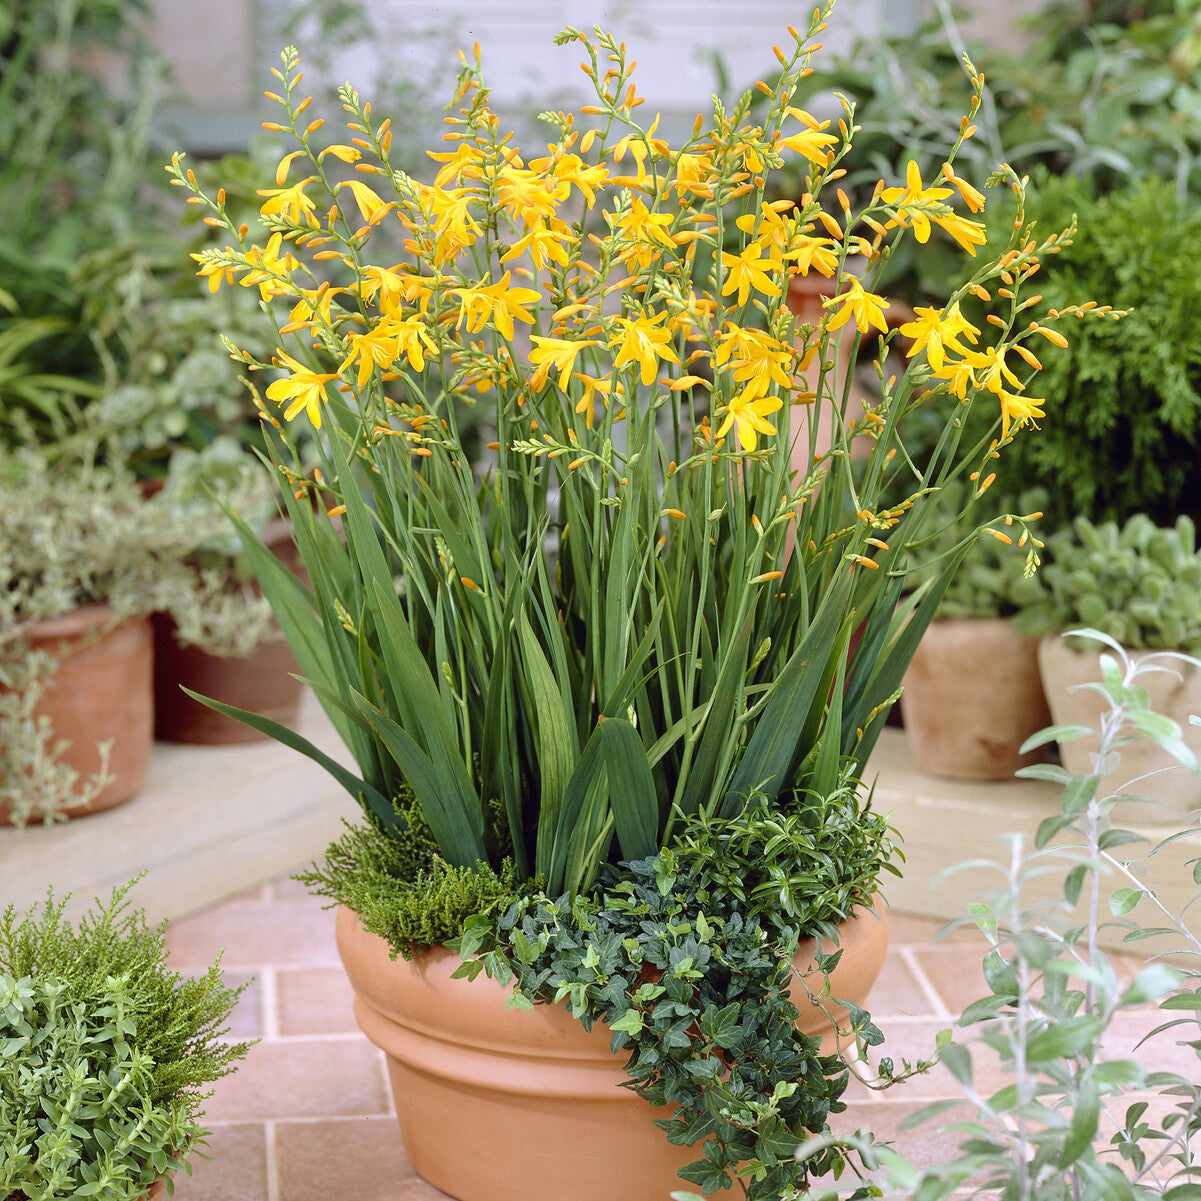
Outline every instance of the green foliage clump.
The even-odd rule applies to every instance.
[[[225,1041],[227,1019],[242,989],[226,988],[217,963],[201,976],[188,979],[165,968],[164,927],[148,929],[143,912],[128,909],[126,884],[73,928],[63,917],[64,902],[48,901],[19,920],[11,905],[0,919],[0,1196],[54,1199],[94,1198],[98,1201],[135,1201],[154,1180],[188,1167],[187,1158],[207,1133],[199,1124],[206,1085],[231,1071],[250,1045]]]
[[[652,857],[605,869],[590,895],[552,899],[534,892],[518,898],[503,914],[473,921],[459,944],[465,976],[485,970],[503,981],[517,980],[517,1005],[565,1001],[585,1029],[602,1020],[613,1034],[613,1051],[628,1050],[626,1070],[635,1091],[655,1106],[675,1105],[673,1117],[658,1122],[674,1145],[703,1143],[703,1156],[679,1172],[707,1195],[738,1180],[750,1201],[800,1196],[810,1177],[843,1168],[843,1150],[832,1144],[803,1167],[793,1155],[812,1134],[828,1133],[828,1116],[842,1111],[848,1072],[839,1056],[822,1054],[821,1041],[797,1030],[798,1010],[788,996],[797,944],[806,933],[827,933],[854,908],[871,902],[881,865],[892,857],[888,825],[848,784],[817,802],[779,813],[754,796],[733,820],[689,819],[678,841]],[[876,1045],[883,1037],[863,1009],[851,1008],[851,1030],[865,1044]],[[827,972],[837,963],[838,953],[819,957],[818,972]]]
[[[459,938],[469,917],[508,906],[519,890],[512,859],[505,859],[498,871],[483,862],[469,868],[453,865],[441,854],[410,789],[404,788],[394,805],[401,820],[385,834],[376,824],[348,825],[347,833],[328,846],[323,862],[294,877],[314,893],[354,910],[365,929],[387,940],[393,956],[400,954],[406,959],[432,946]]]
[[[1068,350],[1047,349],[1035,391],[1046,398],[1046,415],[1036,436],[1017,440],[997,465],[998,486],[1012,491],[1040,479],[1051,489],[1046,516],[1050,526],[1065,525],[1078,513],[1095,522],[1124,520],[1140,511],[1165,526],[1182,513],[1201,518],[1201,495],[1196,487],[1201,469],[1201,327],[1196,320],[1196,278],[1193,264],[1201,258],[1201,208],[1181,202],[1172,183],[1156,179],[1094,198],[1082,181],[1049,179],[1037,184],[1028,200],[1028,214],[1040,237],[1077,219],[1072,244],[1045,262],[1037,284],[1053,310],[1089,298],[1129,312],[1119,321],[1081,322],[1068,332]]]
[[[946,589],[938,611],[939,618],[960,619],[1008,618],[1040,599],[1043,591],[1034,574],[1040,561],[1036,547],[1011,545],[1003,539],[1009,538],[1002,515],[1011,512],[1032,520],[1046,508],[1047,490],[1035,487],[1015,496],[997,496],[992,489],[983,494],[998,515],[990,527],[1005,537],[999,539],[976,530],[975,519],[979,506],[968,507],[972,520],[952,516],[964,510],[970,486],[965,481],[951,481],[942,489],[948,501],[942,525],[924,544],[932,563],[907,577],[907,586],[916,588],[935,577],[938,562],[956,552],[969,537],[973,543]]]
[[[1195,655],[1201,648],[1201,552],[1197,547],[1195,523],[1182,515],[1171,528],[1161,528],[1139,513],[1120,527],[1112,521],[1097,525],[1082,517],[1047,539],[1048,564],[1040,574],[1041,596],[1018,615],[1015,624],[1025,633],[1042,634],[1085,626],[1099,630],[1131,650],[1181,650]]]

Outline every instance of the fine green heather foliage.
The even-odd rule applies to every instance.
[[[402,787],[395,809],[400,819],[393,830],[386,832],[376,822],[348,827],[347,833],[327,847],[323,863],[295,877],[316,895],[324,896],[355,911],[365,929],[386,939],[393,955],[408,957],[438,943],[459,937],[468,918],[510,905],[519,887],[511,858],[504,861],[497,872],[483,862],[469,868],[451,864],[444,858],[423,819],[410,787]]]
[[[956,1108],[959,1152],[947,1162],[920,1169],[890,1148],[862,1147],[880,1196],[896,1201],[938,1201],[967,1194],[1016,1201],[1199,1201],[1201,1173],[1194,1149],[1201,1125],[1201,941],[1144,881],[1145,865],[1126,856],[1146,838],[1110,826],[1110,812],[1118,795],[1100,792],[1100,776],[1131,737],[1150,738],[1195,773],[1198,765],[1174,722],[1150,711],[1140,677],[1151,671],[1180,669],[1179,656],[1162,655],[1134,663],[1119,645],[1097,631],[1079,630],[1109,648],[1102,658],[1102,680],[1090,686],[1107,698],[1094,774],[1075,777],[1058,765],[1039,765],[1019,773],[1062,786],[1062,812],[1041,822],[1032,846],[1020,835],[1009,836],[1006,862],[963,865],[974,872],[995,868],[1004,879],[996,895],[971,907],[971,920],[988,943],[983,965],[989,992],[963,1010],[954,1039],[945,1031],[939,1057],[961,1086],[971,1115],[963,1119],[964,1102],[950,1100],[928,1108],[916,1120],[929,1120]],[[1154,958],[1134,974],[1100,947],[1105,930],[1124,931],[1123,941],[1136,945],[1148,937],[1167,939],[1176,967]],[[996,1092],[983,1096],[972,1057],[981,1051],[1006,1065],[1012,1080]],[[1147,1035],[1123,1058],[1119,1050],[1132,1042],[1121,1016],[1142,1008]],[[1062,874],[1062,899],[1044,903],[1031,895],[1049,873]],[[1087,733],[1087,727],[1051,727],[1039,733],[1022,749]],[[1148,859],[1197,834],[1196,819],[1145,852]],[[836,1185],[813,1192],[814,1201],[847,1194]],[[1195,883],[1201,886],[1201,859],[1185,864]],[[1138,907],[1151,912],[1149,925],[1131,916]],[[802,1154],[820,1154],[824,1140],[815,1140]],[[1154,1002],[1162,1013],[1161,1021],[1144,1011]],[[1172,1064],[1163,1071],[1148,1067],[1151,1060]]]
[[[1086,625],[1098,629],[1131,650],[1179,650],[1194,654],[1201,652],[1201,552],[1197,548],[1195,522],[1182,515],[1171,528],[1158,528],[1145,515],[1135,515],[1120,527],[1114,521],[1095,525],[1082,516],[1047,540],[1048,563],[1037,580],[1038,596],[1018,616],[1015,623],[1024,632],[1040,634]]]
[[[49,897],[43,907],[19,918],[11,905],[0,919],[0,1197],[44,1201],[91,1198],[97,1201],[135,1201],[157,1177],[189,1168],[188,1158],[208,1133],[198,1124],[209,1083],[230,1072],[251,1044],[225,1041],[225,1023],[241,990],[226,988],[216,963],[202,977],[186,978],[165,968],[164,928],[148,929],[143,912],[129,910],[125,885],[73,927],[63,917],[63,903]]]

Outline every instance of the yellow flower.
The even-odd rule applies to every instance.
[[[930,236],[930,221],[934,214],[931,210],[948,211],[946,205],[941,202],[951,195],[951,189],[940,187],[925,188],[921,179],[919,166],[911,159],[906,166],[906,187],[885,188],[880,193],[880,200],[896,209],[896,216],[889,224],[905,227],[912,225],[915,238],[921,243],[927,242]]]
[[[531,378],[531,388],[537,390],[543,386],[552,368],[559,370],[558,387],[565,392],[579,354],[587,347],[599,345],[596,340],[571,341],[567,339],[530,335],[534,348],[529,355],[530,362],[536,365],[536,370]]]
[[[986,230],[982,223],[969,220],[952,213],[948,215],[936,215],[931,218],[958,242],[974,258],[976,253],[975,246],[987,244]]]
[[[782,400],[777,397],[754,397],[748,390],[731,400],[727,406],[726,414],[721,426],[715,431],[714,438],[722,438],[733,425],[740,445],[747,451],[755,451],[759,434],[772,435],[776,434],[776,427],[766,420],[766,415],[782,408]]]
[[[395,203],[385,202],[370,188],[356,180],[349,180],[338,185],[338,189],[350,188],[364,221],[370,226],[377,225],[395,207]]]
[[[601,399],[605,408],[609,406],[609,398],[611,394],[619,401],[624,400],[624,385],[618,380],[615,386],[611,376],[607,376],[600,379],[577,373],[571,377],[584,385],[584,394],[575,407],[575,413],[584,415],[586,427],[591,430],[593,423],[597,396]]]
[[[609,170],[603,165],[588,166],[576,154],[566,153],[553,160],[547,157],[532,161],[530,165],[531,169],[550,173],[554,179],[578,190],[585,198],[590,207],[595,204],[595,190],[605,184],[609,178]]]
[[[280,215],[292,225],[315,224],[314,212],[315,204],[304,192],[304,186],[313,181],[318,177],[310,176],[289,187],[277,189],[259,189],[257,194],[268,197],[259,210],[263,216]]]
[[[198,277],[207,278],[209,293],[216,293],[219,289],[222,282],[232,285],[235,281],[235,272],[233,266],[225,263],[209,261],[203,253],[192,253],[190,256],[201,265],[196,273]],[[224,253],[233,253],[232,247],[227,246]]]
[[[858,329],[863,333],[874,327],[882,333],[887,333],[887,326],[882,311],[890,306],[890,302],[882,297],[864,290],[859,280],[853,276],[849,278],[850,289],[822,302],[826,307],[841,306],[833,318],[829,321],[827,329],[832,332],[840,328],[853,316]]]
[[[907,353],[910,358],[924,350],[931,369],[936,372],[943,367],[945,349],[951,349],[961,354],[966,353],[966,349],[958,340],[962,336],[974,345],[980,331],[961,314],[957,301],[946,310],[918,306],[914,310],[917,320],[901,325],[898,332],[913,343]]]
[[[719,345],[714,358],[715,367],[729,362],[733,365],[733,381],[747,385],[743,393],[746,399],[766,395],[773,382],[783,388],[791,388],[792,380],[783,368],[792,358],[792,351],[762,330],[741,328],[731,323],[719,337]]]
[[[452,181],[459,182],[465,175],[469,178],[479,178],[479,166],[484,160],[483,153],[476,147],[466,142],[460,142],[453,153],[426,152],[431,160],[445,164],[435,177],[435,187],[443,188]]]
[[[462,189],[450,190],[417,184],[417,195],[433,228],[435,265],[440,266],[449,261],[453,261],[460,251],[474,245],[483,232],[471,213],[469,206],[478,199],[470,192]]]
[[[757,242],[749,245],[741,255],[723,255],[722,266],[727,275],[722,291],[724,297],[737,289],[737,304],[741,306],[746,304],[752,290],[774,297],[780,295],[780,287],[772,279],[768,272],[781,273],[784,266],[781,259],[771,256],[762,258],[764,247]]]
[[[1019,424],[1046,416],[1041,406],[1046,403],[1044,399],[1017,395],[1002,389],[996,390],[1000,405],[1002,420],[1002,437],[1007,437],[1011,421]]]
[[[290,252],[281,253],[283,238],[278,232],[271,235],[265,248],[251,247],[244,256],[251,269],[240,282],[243,287],[258,286],[263,300],[295,291],[290,277],[298,262]]]
[[[708,182],[713,175],[711,156],[680,152],[674,160],[675,176],[674,186],[677,193],[677,199],[681,199],[685,193],[693,193],[703,196],[712,196],[712,190]]]
[[[533,324],[533,317],[525,306],[541,300],[541,294],[533,289],[510,286],[511,272],[506,272],[500,281],[490,286],[482,282],[476,286],[453,290],[460,299],[460,313],[456,328],[461,328],[465,322],[469,332],[479,332],[490,320],[506,340],[512,340],[515,330],[514,320],[519,320],[527,324]]]
[[[800,154],[814,164],[823,167],[827,165],[829,152],[824,148],[838,143],[837,136],[821,132],[830,126],[828,121],[819,123],[814,117],[804,110],[788,107],[785,112],[801,121],[807,127],[802,131],[780,141],[779,146]]]
[[[630,243],[623,248],[617,258],[633,271],[647,270],[658,256],[661,248],[675,249],[675,244],[665,231],[665,227],[670,226],[672,219],[671,215],[650,212],[640,198],[634,197],[628,209],[616,217],[615,224],[622,238]]]
[[[274,381],[267,387],[266,394],[269,399],[278,403],[291,400],[284,414],[285,419],[290,421],[305,410],[314,428],[320,428],[322,421],[320,403],[329,401],[324,387],[327,382],[337,378],[337,374],[317,374],[281,350],[277,353],[284,364],[291,372],[291,376]]]
[[[508,263],[528,252],[537,270],[545,270],[550,261],[566,268],[569,263],[568,248],[574,245],[578,240],[566,223],[559,219],[552,218],[549,225],[540,224],[528,230],[501,259],[501,263]]]
[[[615,361],[615,368],[619,369],[631,362],[638,362],[641,368],[640,375],[641,382],[645,385],[651,384],[656,378],[659,360],[666,360],[679,365],[679,358],[670,344],[671,332],[658,324],[666,315],[664,311],[651,317],[644,314],[633,320],[621,316],[615,319],[622,329],[610,340],[609,346],[621,346]]]
[[[784,254],[785,259],[796,263],[802,276],[808,275],[811,269],[828,278],[832,278],[838,267],[838,246],[831,238],[818,238],[802,234],[796,237]]]
[[[569,187],[531,170],[507,166],[498,171],[495,187],[498,202],[515,221],[520,220],[527,230],[542,225],[556,215],[558,206],[569,195]]]

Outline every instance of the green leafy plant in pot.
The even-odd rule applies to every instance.
[[[64,916],[65,903],[49,896],[44,905],[20,916],[12,905],[0,917],[0,1162],[0,1194],[11,1201],[35,1198],[58,1201],[91,1196],[99,1201],[133,1201],[164,1195],[172,1174],[186,1171],[208,1132],[200,1125],[208,1084],[232,1072],[251,1044],[229,1041],[225,1024],[242,989],[226,987],[217,963],[201,976],[186,978],[167,969],[163,927],[148,928],[143,911],[129,909],[127,883],[72,925]]]
[[[821,1040],[879,1039],[858,997],[821,980],[853,957],[839,941],[857,918],[878,932],[884,918],[876,881],[891,859],[891,837],[857,783],[914,650],[963,554],[950,555],[924,595],[901,603],[905,576],[923,561],[925,514],[950,478],[977,479],[1040,410],[1026,389],[1028,341],[1062,338],[1025,292],[1045,245],[1020,227],[1002,257],[980,263],[965,287],[906,326],[911,364],[867,412],[850,402],[833,343],[847,322],[874,340],[889,302],[872,290],[872,273],[900,240],[949,238],[973,253],[985,230],[950,202],[981,206],[984,197],[948,166],[936,184],[909,176],[852,214],[831,196],[854,121],[830,129],[790,103],[822,20],[793,39],[764,123],[747,124],[748,97],[672,149],[636,119],[637,87],[621,46],[607,34],[567,30],[558,41],[582,50],[597,99],[578,114],[548,113],[548,153],[523,157],[491,113],[478,59],[466,58],[431,183],[392,169],[389,125],[347,86],[348,140],[320,145],[291,49],[276,72],[282,127],[296,138],[262,204],[269,243],[254,249],[176,156],[171,177],[230,230],[230,246],[200,253],[200,272],[217,283],[257,287],[285,316],[272,361],[244,357],[250,372],[271,372],[265,398],[314,429],[317,462],[280,454],[308,588],[243,530],[248,553],[305,674],[355,757],[356,772],[336,764],[291,732],[246,713],[244,719],[324,763],[363,804],[369,824],[334,846],[317,884],[345,903],[339,928],[364,1027],[390,1051],[402,1128],[417,1170],[460,1197],[550,1196],[568,1173],[581,1198],[670,1192],[676,1170],[711,1191],[740,1176],[753,1199],[791,1195],[808,1179],[791,1152],[839,1106],[846,1073]],[[555,1104],[522,1091],[513,1108],[530,1127],[520,1134],[463,1083],[486,1070],[467,1044],[455,1079],[404,1059],[405,1020],[478,1005],[481,962],[501,980],[518,975],[523,1013],[496,1009],[523,1046],[552,1046],[599,1018],[599,1104],[565,1134]],[[900,437],[903,416],[949,390],[992,413],[996,429],[970,445],[950,418],[920,470]],[[813,271],[836,280],[835,293],[798,348],[785,298],[789,274]],[[765,172],[796,154],[808,161],[811,187],[801,208],[764,205]],[[999,342],[979,352],[958,303],[986,283],[998,289]],[[460,416],[483,404],[493,433],[487,469],[477,474],[459,439]],[[848,1001],[840,1029],[799,1030],[793,998]],[[715,868],[714,849],[738,844],[759,869],[745,898]],[[439,1121],[499,1133],[468,1153],[425,1133]],[[799,421],[802,405],[830,413],[832,445],[815,452],[816,423]],[[860,850],[814,888],[813,862],[836,869],[844,835]],[[625,1052],[636,1098],[618,1087],[610,1051]],[[825,902],[770,906],[792,886]],[[415,975],[424,986],[400,1005],[391,990]],[[405,1091],[419,1075],[436,1077],[432,1095]],[[665,1151],[654,1172],[642,1171],[649,1142]],[[817,966],[793,985],[796,951]],[[847,254],[864,256],[867,274],[847,275]],[[611,1105],[643,1104],[623,1127]],[[440,1142],[453,1148],[441,1163],[425,1153]],[[833,1148],[816,1170],[842,1166]]]
[[[1144,686],[1156,711],[1180,723],[1193,753],[1201,752],[1201,735],[1188,724],[1188,715],[1201,709],[1201,681],[1193,665],[1181,659],[1175,669],[1167,652],[1195,656],[1201,649],[1201,556],[1192,519],[1182,515],[1172,527],[1157,527],[1147,515],[1137,514],[1123,523],[1094,523],[1082,516],[1047,538],[1047,564],[1039,579],[1039,594],[1015,619],[1019,627],[1040,637],[1039,658],[1046,694],[1057,725],[1094,730],[1108,693],[1087,686],[1099,677],[1100,648],[1084,639],[1058,637],[1064,631],[1087,625],[1119,643],[1134,661],[1155,653],[1155,670],[1146,672]],[[1129,781],[1130,799],[1123,801],[1118,814],[1126,821],[1169,822],[1201,804],[1201,792],[1194,777],[1166,770],[1172,762],[1152,740],[1122,751],[1122,781]],[[1063,763],[1079,775],[1089,770],[1097,749],[1095,740],[1084,736],[1059,743]],[[1104,770],[1105,787],[1115,786],[1112,770]]]
[[[982,530],[975,524],[990,513],[1019,512],[1031,523],[1040,517],[1047,493],[1037,488],[1013,497],[996,496],[990,491],[973,505],[967,482],[954,482],[943,490],[944,507],[954,515],[931,534],[928,546],[934,565],[915,572],[909,582],[920,588],[935,575],[940,558],[958,553],[967,539],[971,544],[906,672],[900,701],[908,743],[916,766],[930,774],[957,779],[1003,780],[1042,757],[1041,752],[1022,752],[1023,743],[1050,721],[1037,662],[1038,638],[1015,631],[1010,618],[1040,593],[1035,575],[1042,543],[1025,529],[1014,539],[1003,515]]]

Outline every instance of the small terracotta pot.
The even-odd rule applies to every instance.
[[[1019,749],[1026,739],[1051,722],[1037,662],[1038,639],[1017,633],[1006,619],[945,619],[932,622],[923,636],[904,677],[900,704],[914,764],[933,776],[965,780],[1007,780],[1019,769],[1044,760],[1045,749],[1022,755]]]
[[[1120,823],[1153,824],[1180,822],[1186,813],[1201,806],[1201,778],[1178,765],[1175,759],[1147,739],[1139,738],[1117,748],[1117,762],[1101,778],[1098,796],[1102,798],[1121,790],[1151,799],[1120,800],[1115,804],[1113,818]],[[1097,730],[1103,713],[1109,710],[1108,700],[1085,684],[1101,682],[1100,651],[1074,651],[1060,635],[1047,635],[1039,642],[1038,657],[1045,691],[1056,724],[1082,724]],[[1201,727],[1190,725],[1190,714],[1201,714],[1201,674],[1182,663],[1167,661],[1170,672],[1150,672],[1140,676],[1137,683],[1148,692],[1152,710],[1170,718],[1180,726],[1182,740],[1201,760]],[[1059,744],[1061,762],[1073,774],[1090,774],[1099,745],[1097,732]],[[1135,662],[1151,652],[1127,651]]]
[[[145,618],[131,618],[111,628],[112,612],[107,605],[86,605],[61,617],[35,623],[25,635],[31,647],[52,654],[58,662],[33,713],[49,718],[55,742],[68,741],[61,759],[85,779],[95,775],[103,765],[99,744],[112,740],[107,769],[112,778],[90,805],[68,806],[65,816],[76,817],[105,810],[132,798],[144,786],[153,744],[153,643],[150,622]]]
[[[289,726],[295,725],[304,686],[294,677],[301,667],[273,620],[270,634],[248,656],[215,656],[196,646],[181,646],[176,637],[176,624],[167,614],[155,614],[154,733],[158,741],[211,745],[222,745],[261,741],[267,737],[251,727],[199,703],[182,691],[182,687]],[[269,523],[262,536],[265,543],[292,571],[303,576],[303,569],[288,524],[278,519]]]
[[[586,1032],[564,1006],[538,1005],[531,1010],[505,1009],[510,989],[482,976],[471,982],[450,978],[461,962],[457,953],[440,946],[409,960],[391,959],[385,940],[363,930],[356,914],[342,907],[337,913],[337,944],[355,993],[354,1015],[367,1037],[385,1052],[401,1134],[409,1159],[420,1176],[461,1201],[555,1201],[568,1194],[575,1201],[665,1201],[673,1191],[688,1187],[676,1171],[699,1156],[698,1149],[672,1146],[653,1120],[670,1116],[670,1109],[656,1109],[625,1087],[624,1055],[611,1053],[609,1032],[603,1023]],[[869,914],[854,920],[831,994],[862,1001],[881,967],[887,942],[887,922]],[[801,1029],[828,1032],[829,1018],[806,1003]],[[854,969],[853,944],[875,962],[869,970]],[[800,964],[812,963],[813,942],[797,953]]]

